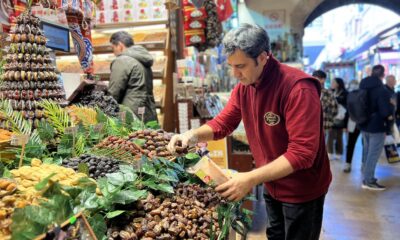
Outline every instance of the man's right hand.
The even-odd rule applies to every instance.
[[[178,134],[173,136],[170,141],[167,147],[167,150],[172,153],[175,153],[176,151],[176,147],[180,146],[177,144],[181,143],[181,147],[185,148],[189,146],[193,146],[197,144],[198,140],[198,138],[196,134],[195,134],[193,130],[191,130],[182,134]]]

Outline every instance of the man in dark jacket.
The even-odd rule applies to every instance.
[[[153,58],[147,50],[141,46],[135,46],[132,38],[130,34],[124,31],[120,31],[113,34],[110,39],[114,54],[116,58],[111,64],[111,72],[110,81],[108,89],[109,93],[120,103],[128,107],[139,117],[138,108],[145,107],[144,117],[143,119],[145,123],[151,121],[157,121],[157,117],[154,97],[153,94],[153,77],[152,72]]]
[[[363,79],[360,84],[360,89],[367,89],[369,98],[369,109],[371,109],[371,115],[369,121],[359,126],[363,139],[363,160],[362,158],[363,166],[362,168],[363,172],[363,179],[362,188],[372,190],[384,190],[385,186],[379,185],[375,176],[375,169],[379,158],[383,150],[385,138],[385,134],[390,127],[389,125],[393,118],[394,105],[390,101],[391,96],[388,90],[384,86],[382,82],[385,75],[384,72],[384,67],[381,65],[377,65],[373,67],[371,76]]]

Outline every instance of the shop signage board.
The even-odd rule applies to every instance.
[[[227,139],[226,138],[216,141],[212,141],[208,142],[208,144],[207,148],[209,151],[209,155],[212,160],[219,166],[224,169],[228,169],[228,158],[227,143]]]

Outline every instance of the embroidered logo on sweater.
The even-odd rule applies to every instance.
[[[278,124],[279,124],[280,120],[280,116],[272,112],[267,112],[266,114],[265,112],[264,119],[265,123],[269,126],[274,126]]]

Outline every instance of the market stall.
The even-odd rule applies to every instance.
[[[194,148],[190,149],[181,147],[173,155],[165,149],[173,133],[160,129],[158,125],[145,124],[121,105],[117,113],[103,109],[97,104],[66,105],[61,83],[56,78],[56,69],[46,47],[47,39],[41,32],[39,19],[33,16],[28,6],[27,11],[18,16],[8,38],[10,42],[2,76],[0,114],[2,122],[0,133],[0,239],[124,239],[227,239],[231,228],[241,234],[246,233],[250,223],[250,212],[241,208],[241,202],[226,202],[212,188],[222,179],[228,179],[229,175],[221,170],[207,157],[201,158],[204,152]]]

